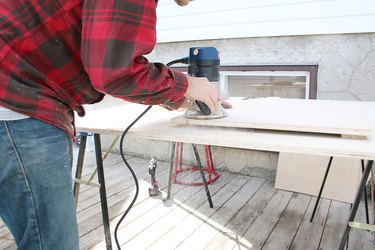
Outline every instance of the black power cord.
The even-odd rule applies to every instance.
[[[139,190],[139,186],[137,178],[134,171],[133,170],[127,161],[124,154],[123,149],[123,143],[125,136],[132,126],[144,115],[152,108],[152,105],[150,105],[126,128],[122,134],[120,141],[120,154],[125,164],[131,173],[135,182],[136,190],[134,197],[132,201],[120,219],[116,226],[114,234],[115,238],[116,244],[119,250],[121,250],[121,248],[118,240],[117,233],[119,227],[124,218],[125,218],[130,210],[133,206],[138,196]]]
[[[120,141],[120,154],[123,161],[131,173],[135,183],[136,189],[135,194],[132,201],[124,213],[121,217],[115,228],[114,236],[115,238],[116,244],[118,249],[121,250],[121,247],[118,240],[117,233],[118,230],[120,225],[130,210],[133,206],[138,196],[139,191],[139,187],[138,180],[135,174],[135,173],[126,159],[123,150],[123,143],[125,136],[132,126],[142,117],[152,108],[152,105],[150,105],[126,128],[122,134]],[[178,63],[182,63],[187,64],[189,59],[187,56],[183,58],[172,61],[167,64],[168,67],[174,64]]]
[[[168,67],[169,67],[174,64],[180,63],[184,64],[188,64],[189,61],[189,57],[185,57],[180,59],[174,60],[166,64]]]

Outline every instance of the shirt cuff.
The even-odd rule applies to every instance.
[[[160,105],[161,106],[169,110],[175,110],[179,108],[182,104],[186,98],[185,97],[184,95],[187,90],[188,86],[188,81],[186,76],[184,73],[174,70],[170,69],[170,70],[173,74],[174,78],[174,88],[175,95],[166,102]]]

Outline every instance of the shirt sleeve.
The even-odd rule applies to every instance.
[[[144,56],[152,51],[156,42],[156,6],[154,0],[85,0],[83,4],[82,21],[82,41],[81,56],[83,64],[94,87],[99,91],[124,100],[150,105],[161,105],[169,109],[177,109],[185,99],[184,95],[188,85],[186,76],[182,72],[175,71],[160,63],[150,63]]]

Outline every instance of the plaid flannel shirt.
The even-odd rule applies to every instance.
[[[182,73],[171,70],[163,64],[149,63],[144,56],[152,51],[156,42],[156,0],[30,0],[26,1],[2,0],[0,4],[0,105],[26,115],[39,119],[63,129],[71,136],[75,136],[74,111],[80,116],[84,115],[83,104],[97,103],[107,94],[128,101],[145,104],[161,105],[169,109],[176,109],[182,104],[187,87],[187,79]]]

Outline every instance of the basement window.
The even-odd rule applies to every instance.
[[[245,99],[261,97],[276,97],[298,99],[316,99],[317,89],[317,79],[318,65],[235,65],[233,66],[220,66],[220,90],[221,96],[225,99]],[[172,67],[175,69],[187,73],[187,67]]]
[[[222,66],[220,69],[220,91],[223,98],[245,99],[261,97],[275,97],[299,99],[316,99],[316,82],[318,65],[287,65],[277,66],[269,65],[255,66],[245,65],[243,66]]]

